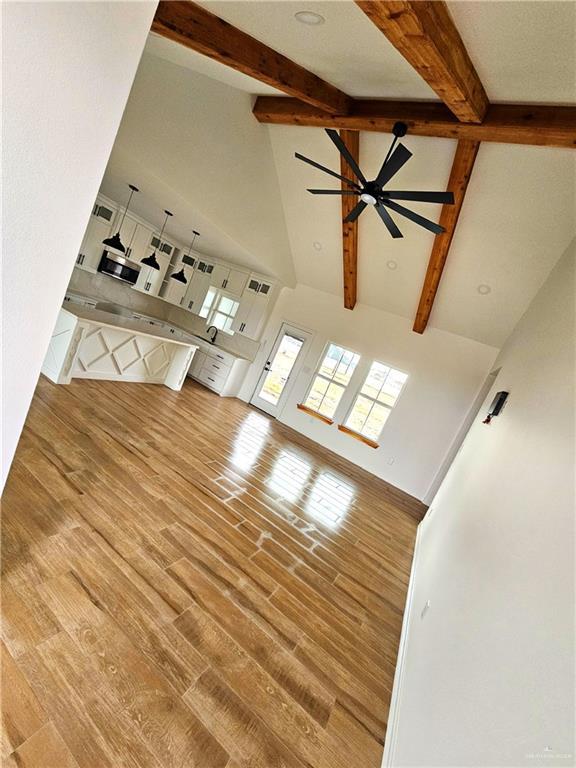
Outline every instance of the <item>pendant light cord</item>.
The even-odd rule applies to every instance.
[[[129,187],[131,191],[129,197],[122,219],[118,228],[119,233],[120,232],[126,215],[129,208],[132,197],[134,193],[139,191],[139,189],[134,186],[130,184],[129,183]]]
[[[159,246],[160,248],[162,244],[161,240],[168,218],[173,215],[172,213],[166,210],[165,211],[166,216],[160,232],[159,238],[160,244],[159,242]]]
[[[190,257],[191,251],[196,238],[196,237],[200,235],[200,233],[194,230],[193,231],[193,237],[190,244],[189,249],[187,256]]]

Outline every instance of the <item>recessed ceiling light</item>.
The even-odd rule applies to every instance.
[[[321,15],[317,13],[310,11],[301,11],[294,14],[295,19],[300,22],[307,25],[311,26],[315,26],[323,24],[325,22],[325,18]]]
[[[490,293],[492,289],[489,285],[485,284],[479,284],[477,288],[477,292],[481,295],[486,295]]]
[[[397,262],[393,260],[391,260],[387,262],[387,265],[388,269],[393,270],[395,270],[397,267]]]
[[[314,249],[318,251],[322,250],[322,243],[318,241],[314,241],[313,244]]]

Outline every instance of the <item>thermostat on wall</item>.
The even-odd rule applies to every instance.
[[[509,393],[505,391],[501,391],[497,393],[492,402],[488,413],[486,417],[483,422],[485,424],[490,424],[492,417],[498,416],[501,412],[504,407],[508,397]]]

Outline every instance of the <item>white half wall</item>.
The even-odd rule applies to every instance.
[[[302,368],[291,385],[289,394],[279,415],[279,420],[351,461],[419,499],[424,500],[498,353],[497,349],[469,339],[431,328],[422,335],[414,333],[408,319],[358,303],[352,312],[343,308],[341,297],[298,284],[295,289],[283,288],[263,335],[263,344],[239,396],[249,400],[283,321],[313,333]],[[336,424],[328,425],[297,409],[297,404],[303,401],[313,373],[328,341],[335,342],[361,355],[361,361],[337,414],[346,412],[372,361],[378,360],[409,374],[408,380],[384,428],[377,450],[339,431]]]
[[[157,2],[4,2],[3,7],[3,319],[2,488],[11,463],[93,203],[96,197],[154,14]]]
[[[419,530],[410,589],[411,597],[405,619],[384,757],[385,766],[574,766],[574,693],[575,689],[574,560],[575,270],[576,246],[573,242],[515,329],[496,362],[498,377]],[[487,426],[481,422],[496,391],[510,392],[504,411]]]

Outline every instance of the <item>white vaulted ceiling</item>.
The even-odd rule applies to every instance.
[[[200,221],[205,251],[275,275],[288,285],[296,281],[343,296],[340,198],[312,197],[305,187],[336,187],[338,182],[293,158],[296,150],[338,171],[339,160],[335,149],[322,129],[259,125],[251,115],[252,94],[275,94],[274,89],[151,33],[102,188],[115,190],[129,180],[146,186],[154,207],[180,210],[181,237]],[[504,341],[575,233],[576,152],[554,148],[482,143],[429,325],[498,346]],[[203,6],[355,97],[412,99],[438,98],[353,2],[253,2],[201,2]],[[449,2],[449,7],[491,100],[576,103],[575,40],[576,4],[560,2]],[[405,238],[393,241],[374,211],[368,209],[360,216],[358,301],[413,319],[434,236],[401,217],[394,216]],[[445,190],[456,144],[452,140],[407,136],[403,141],[414,155],[389,186],[398,189]],[[361,133],[360,164],[367,176],[375,176],[392,138],[388,134]],[[293,17],[301,9],[323,14],[326,23],[316,27],[301,25]],[[437,221],[440,207],[415,203],[410,207]],[[490,294],[479,295],[478,285],[490,285]]]

